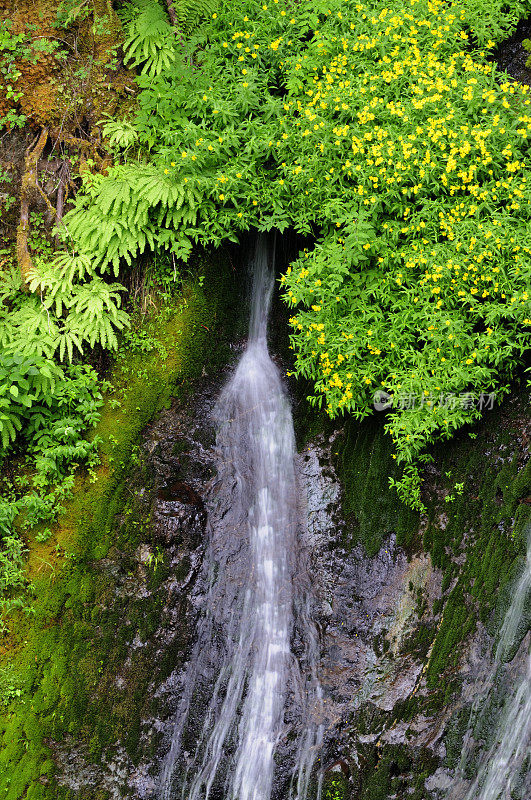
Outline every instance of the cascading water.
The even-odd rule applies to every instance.
[[[526,670],[514,694],[504,707],[497,728],[497,735],[494,743],[484,757],[476,778],[466,794],[463,800],[504,800],[515,797],[524,798],[531,798],[531,777],[529,760],[531,752],[531,651],[527,658]],[[529,606],[531,595],[531,524],[527,532],[527,552],[525,568],[515,588],[512,601],[504,619],[495,656],[495,663],[488,680],[492,690],[495,685],[495,676],[513,646],[517,631]],[[517,784],[522,782],[523,786],[517,788]],[[488,699],[483,696],[483,704]]]
[[[159,793],[160,800],[271,800],[277,747],[285,735],[284,710],[288,695],[298,706],[303,721],[299,727],[290,797],[307,800],[311,773],[324,735],[318,719],[322,695],[317,675],[318,639],[311,618],[311,589],[298,534],[298,508],[294,434],[290,407],[278,370],[270,358],[267,345],[267,324],[274,283],[274,267],[265,237],[258,238],[253,266],[253,285],[248,344],[229,383],[222,392],[216,408],[218,473],[209,521],[209,548],[205,563],[205,605],[193,651],[183,683],[182,700],[176,714],[171,747],[163,764]],[[295,626],[304,650],[296,661],[289,647]],[[320,779],[315,794],[320,798]]]

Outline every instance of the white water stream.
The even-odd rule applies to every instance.
[[[163,765],[158,796],[163,800],[270,800],[273,792],[276,750],[285,733],[284,712],[288,695],[298,706],[297,744],[289,796],[295,800],[306,800],[323,733],[317,718],[321,703],[321,692],[317,674],[318,640],[311,618],[311,591],[298,538],[298,508],[294,435],[290,405],[283,389],[280,375],[267,350],[267,324],[274,283],[274,265],[266,239],[260,236],[256,246],[248,344],[231,379],[222,392],[216,409],[219,507],[210,523],[210,545],[205,564],[210,576],[206,607],[184,682],[181,704],[176,714],[171,747]],[[302,668],[291,652],[290,645],[295,623],[303,639]],[[318,778],[312,795],[319,800],[321,792]]]
[[[506,704],[497,723],[497,733],[494,743],[484,757],[476,778],[465,796],[463,800],[510,800],[515,797],[531,798],[531,783],[530,764],[524,761],[531,759],[531,654],[529,652],[525,673],[515,688],[515,692]],[[495,675],[513,644],[519,625],[531,599],[531,525],[528,526],[527,553],[525,568],[514,590],[513,598],[503,622],[495,657],[495,662],[489,681],[493,692]],[[523,794],[521,788],[515,795],[516,783],[524,781]]]

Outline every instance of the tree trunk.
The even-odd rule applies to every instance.
[[[33,264],[28,245],[29,223],[29,215],[31,204],[38,193],[37,174],[38,162],[48,139],[48,129],[44,128],[34,146],[30,146],[26,152],[20,194],[20,217],[17,229],[17,259],[24,290],[28,290],[29,274],[33,268]]]

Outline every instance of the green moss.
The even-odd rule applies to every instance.
[[[391,784],[391,761],[387,757],[378,762],[374,770],[366,782],[363,792],[361,796],[361,800],[386,800],[392,789]]]
[[[452,769],[456,768],[460,760],[463,749],[463,738],[467,729],[470,717],[470,713],[467,708],[463,708],[454,714],[447,727],[448,732],[445,738],[445,742],[446,754],[444,764],[448,769]]]
[[[53,754],[47,743],[71,735],[89,760],[100,761],[107,747],[121,741],[133,762],[137,759],[141,716],[151,698],[147,688],[154,666],[142,649],[136,650],[127,669],[125,689],[119,690],[115,679],[123,667],[135,634],[146,640],[155,630],[160,614],[160,599],[155,592],[150,598],[128,598],[125,605],[114,597],[115,576],[124,580],[134,564],[133,552],[147,534],[146,513],[139,494],[129,491],[133,471],[142,485],[150,487],[138,458],[138,440],[147,423],[176,395],[184,397],[203,370],[216,371],[229,355],[224,331],[237,297],[230,271],[218,257],[199,267],[205,276],[205,289],[190,284],[179,307],[162,312],[152,326],[168,354],[124,352],[119,356],[112,378],[114,389],[107,397],[100,422],[93,434],[101,437],[102,465],[93,476],[79,476],[73,498],[59,522],[53,540],[45,546],[31,541],[28,568],[35,588],[34,618],[16,618],[4,662],[12,665],[18,683],[23,687],[22,697],[13,699],[0,715],[0,797],[10,800],[33,798],[56,800],[73,796],[69,790],[55,786]],[[175,650],[167,657],[173,661],[164,666],[167,674],[178,662],[185,639],[176,634]],[[81,796],[89,800],[106,797],[89,789]]]
[[[348,540],[346,544],[363,543],[368,556],[374,556],[381,547],[386,536],[396,531],[398,543],[411,552],[417,548],[418,515],[400,502],[395,492],[389,488],[389,477],[398,478],[398,470],[392,457],[392,447],[390,439],[384,435],[382,428],[377,419],[370,419],[360,424],[349,418],[345,421],[343,434],[337,442],[336,468],[343,487],[343,510],[348,524],[347,531]]]
[[[387,800],[392,797],[413,797],[417,800],[425,800],[425,778],[435,770],[438,764],[438,760],[431,751],[425,748],[419,748],[411,749],[404,745],[391,745],[387,744],[379,747],[371,745],[361,754],[360,771],[356,780],[356,796],[363,800]]]
[[[323,800],[347,800],[350,798],[350,794],[347,777],[341,772],[334,772],[326,775],[325,778],[323,788]]]
[[[427,672],[428,687],[438,690],[440,704],[448,697],[448,677],[457,667],[461,653],[461,644],[470,636],[479,620],[486,624],[502,617],[510,600],[510,585],[525,553],[524,522],[529,516],[529,507],[520,502],[529,495],[531,487],[531,464],[521,466],[518,445],[519,408],[528,402],[527,390],[523,390],[490,416],[484,425],[478,428],[473,442],[464,434],[434,454],[439,476],[436,485],[451,494],[455,484],[464,483],[464,492],[450,503],[442,503],[432,487],[429,519],[424,538],[424,546],[431,554],[434,564],[443,570],[442,588],[445,593],[455,581],[455,585],[447,597],[440,627],[435,639]],[[448,521],[441,525],[441,520],[446,516]]]

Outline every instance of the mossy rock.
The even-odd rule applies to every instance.
[[[351,796],[348,779],[340,769],[326,774],[324,780],[323,785],[322,796],[323,800],[350,800]]]
[[[378,419],[372,417],[361,424],[350,418],[345,421],[342,435],[336,443],[336,469],[343,488],[343,510],[347,523],[347,547],[361,541],[369,557],[376,555],[388,534],[396,532],[398,544],[410,552],[417,550],[420,544],[417,538],[419,523],[418,514],[407,507],[400,501],[395,491],[389,488],[389,478],[398,478],[399,470],[393,458],[392,444],[390,438],[386,436]]]
[[[113,590],[135,563],[134,552],[149,530],[140,491],[131,493],[131,479],[137,480],[149,494],[149,482],[137,455],[140,437],[145,427],[175,394],[184,398],[204,370],[217,370],[231,356],[226,339],[238,294],[234,277],[221,254],[195,265],[205,277],[204,288],[190,283],[179,307],[153,322],[153,332],[163,344],[168,356],[163,359],[158,350],[145,355],[130,350],[119,357],[112,378],[117,390],[107,396],[100,422],[93,434],[102,437],[102,461],[94,483],[88,475],[76,478],[76,490],[49,543],[30,542],[28,569],[35,588],[34,617],[15,617],[4,663],[12,664],[18,682],[23,688],[22,695],[0,711],[0,796],[6,800],[55,800],[104,798],[108,793],[88,788],[80,794],[55,783],[54,742],[62,743],[68,735],[94,764],[120,741],[133,763],[138,757],[141,714],[151,696],[147,688],[153,674],[153,663],[137,651],[128,668],[126,689],[119,691],[115,680],[128,655],[130,643],[136,632],[146,639],[153,633],[160,615],[160,598],[152,591],[151,599],[131,598],[125,607]],[[185,637],[177,634],[164,668],[167,674],[181,658]],[[123,625],[126,611],[131,624]],[[118,394],[121,406],[114,402]]]

